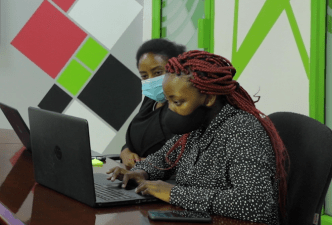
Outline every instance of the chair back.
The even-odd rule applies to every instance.
[[[287,194],[287,217],[282,224],[292,225],[296,224],[307,225],[312,225],[314,220],[315,214],[320,214],[329,185],[330,185],[332,173],[332,134],[331,129],[317,121],[307,116],[295,113],[287,112],[277,112],[269,115],[276,128],[288,151],[290,162],[290,166],[287,172],[287,183],[288,187]]]

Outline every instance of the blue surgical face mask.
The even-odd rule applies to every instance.
[[[146,80],[142,80],[142,94],[156,101],[161,102],[165,102],[166,100],[163,92],[162,85],[163,80],[165,76],[166,75],[160,75],[160,76],[152,78]]]

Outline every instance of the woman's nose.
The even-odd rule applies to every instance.
[[[151,74],[147,75],[149,76],[149,79],[156,77],[155,75]]]

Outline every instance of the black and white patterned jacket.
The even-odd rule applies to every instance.
[[[176,172],[176,186],[171,189],[170,203],[190,210],[203,211],[228,217],[275,225],[279,224],[278,219],[278,189],[274,177],[276,170],[275,157],[269,137],[260,122],[252,115],[227,104],[212,121],[206,129],[201,128],[192,132],[188,138],[185,151],[176,167],[170,170],[158,170],[152,164],[160,168],[166,168],[171,166],[165,161],[165,155],[181,135],[176,135],[171,139],[157,152],[147,157],[145,161],[138,162],[132,170],[141,169],[147,172],[150,180],[167,180]],[[180,151],[180,146],[169,157],[171,161],[175,161]]]

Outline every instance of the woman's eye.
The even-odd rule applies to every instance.
[[[160,75],[162,74],[162,71],[157,71],[159,72],[154,73],[159,76]]]
[[[143,76],[141,76],[142,81],[143,80],[146,80],[147,78],[147,76],[145,75]]]

